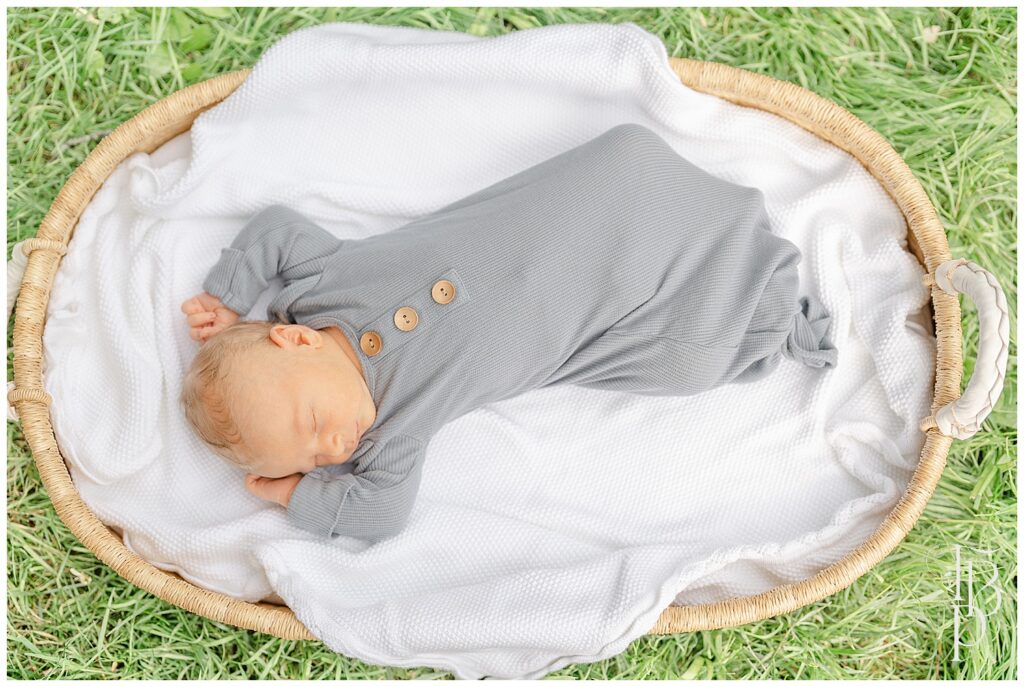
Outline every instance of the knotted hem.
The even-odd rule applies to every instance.
[[[789,334],[782,347],[783,355],[813,368],[835,367],[837,363],[837,351],[831,344],[826,335],[831,319],[821,303],[813,296],[800,297],[801,311],[793,315],[793,324]]]

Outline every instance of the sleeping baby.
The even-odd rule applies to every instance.
[[[321,536],[344,535],[376,542],[404,530],[421,480],[426,446],[442,425],[480,406],[556,383],[650,395],[693,395],[726,384],[760,380],[786,357],[813,368],[835,367],[837,353],[825,336],[831,318],[813,296],[798,297],[800,249],[771,231],[761,191],[714,177],[686,160],[655,133],[639,124],[624,124],[396,229],[359,239],[340,239],[290,207],[272,204],[251,218],[205,277],[202,292],[182,303],[192,338],[202,343],[183,383],[182,401],[188,421],[211,450],[245,470],[249,491],[284,507],[291,523]],[[284,286],[267,307],[268,320],[240,320],[276,275]]]

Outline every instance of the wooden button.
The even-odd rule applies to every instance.
[[[368,331],[363,334],[360,339],[360,347],[365,354],[371,357],[378,354],[382,348],[382,341],[380,335],[375,331]]]
[[[431,293],[433,300],[440,304],[446,304],[450,302],[455,298],[456,292],[454,284],[448,280],[439,280],[433,285]]]
[[[397,309],[394,316],[394,321],[397,328],[403,331],[409,331],[415,328],[418,323],[418,314],[414,308],[408,306],[404,306]]]

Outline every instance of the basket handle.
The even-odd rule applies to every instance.
[[[9,322],[19,294],[29,258],[33,250],[52,250],[62,257],[67,251],[66,244],[55,240],[33,237],[15,243],[12,249],[12,256],[7,265],[7,321]],[[19,390],[15,388],[14,381],[7,381],[7,420],[11,422],[21,422],[14,404],[20,400],[38,400],[51,403],[50,396],[44,390],[33,388]]]
[[[1002,391],[1008,357],[1009,321],[1007,302],[1000,286],[992,274],[969,260],[958,258],[943,262],[932,274],[926,274],[924,280],[927,286],[937,285],[952,296],[962,292],[974,300],[979,316],[979,349],[974,371],[961,397],[947,404],[922,420],[920,427],[923,432],[936,427],[942,434],[963,440],[971,437],[978,432],[983,421],[992,411]]]

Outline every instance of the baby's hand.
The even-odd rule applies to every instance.
[[[291,496],[302,477],[302,472],[279,478],[271,478],[253,474],[247,474],[245,478],[245,485],[248,490],[255,495],[266,500],[274,502],[287,508]]]
[[[188,299],[181,306],[181,311],[187,315],[190,337],[202,344],[207,339],[234,323],[240,318],[239,314],[228,308],[216,297],[204,291]]]

